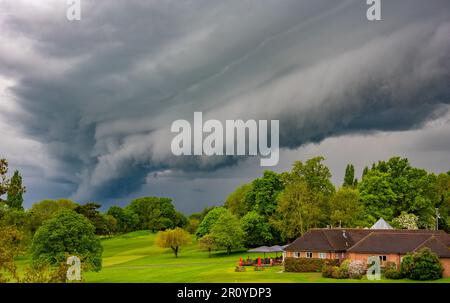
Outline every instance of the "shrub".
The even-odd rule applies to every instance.
[[[385,268],[388,269],[395,269],[396,271],[397,267],[397,264],[395,262],[389,261],[387,262],[386,263]]]
[[[410,270],[409,274],[409,278],[413,280],[434,280],[442,278],[443,269],[442,265],[439,260],[438,256],[434,253],[428,248],[424,248],[418,252],[415,252],[412,257],[413,261]]]
[[[236,266],[235,268],[235,272],[245,272],[246,270],[247,269],[243,266]]]
[[[321,272],[322,268],[326,265],[331,265],[331,266],[339,264],[339,260],[324,259],[308,258],[285,258],[285,272]]]
[[[350,262],[351,262],[351,261],[347,259],[345,260],[340,264],[340,268],[346,271],[348,271]]]
[[[403,277],[403,276],[400,270],[396,270],[395,268],[389,268],[384,271],[384,275],[386,279],[402,279]]]
[[[403,257],[403,258],[400,265],[400,272],[403,277],[409,277],[410,275],[413,264],[413,259],[412,254],[408,254]]]
[[[264,267],[262,266],[254,266],[254,271],[263,271],[264,269]]]
[[[328,278],[332,278],[333,270],[333,266],[325,265],[324,265],[322,269],[322,277]]]
[[[336,266],[324,265],[322,269],[322,276],[327,278],[342,279],[350,278],[355,279],[361,279],[363,275],[366,271],[366,265],[361,261],[356,261],[344,260],[340,266]]]
[[[366,265],[364,262],[357,260],[350,262],[349,266],[348,264],[348,269],[349,277],[353,279],[361,279],[362,277],[366,272]]]
[[[332,274],[332,278],[339,279],[344,279],[349,278],[348,270],[344,267],[346,266],[342,267],[335,266],[331,269],[333,269]]]

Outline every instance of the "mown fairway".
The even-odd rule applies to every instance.
[[[320,273],[284,273],[281,266],[275,266],[256,273],[251,267],[247,267],[247,271],[242,273],[233,271],[240,257],[245,258],[249,255],[255,259],[259,254],[250,254],[244,251],[234,253],[228,256],[224,253],[214,253],[210,259],[207,252],[199,250],[194,238],[192,244],[182,248],[178,258],[175,258],[170,249],[162,249],[154,246],[155,235],[145,231],[139,231],[108,239],[102,241],[104,249],[103,267],[102,271],[97,273],[91,272],[86,274],[86,282],[372,282],[365,280],[339,280],[322,278]],[[407,282],[404,280],[383,280],[380,282]],[[443,279],[438,282],[450,282],[450,279]]]

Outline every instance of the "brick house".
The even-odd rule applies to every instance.
[[[439,256],[441,262],[444,268],[444,277],[450,277],[450,235],[443,231],[421,230],[372,229],[358,229],[328,228],[326,229],[312,229],[297,239],[285,248],[284,257],[305,258],[340,259],[360,260],[366,263],[369,256],[379,256],[382,266],[387,262],[394,262],[398,267],[403,256],[410,252],[414,252],[426,246]]]

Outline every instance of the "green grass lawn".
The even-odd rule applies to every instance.
[[[208,253],[199,249],[194,237],[191,244],[181,249],[177,259],[170,249],[162,249],[154,245],[155,235],[145,230],[101,240],[104,248],[103,259],[103,269],[99,272],[85,272],[85,282],[182,282],[277,282],[310,283],[314,282],[325,283],[368,283],[379,282],[383,283],[416,282],[407,280],[392,280],[370,281],[364,278],[360,280],[353,280],[349,279],[339,280],[321,277],[321,273],[291,273],[283,272],[281,266],[266,267],[264,271],[254,271],[252,267],[246,267],[246,272],[234,272],[240,257],[246,260],[247,256],[255,259],[263,254],[247,253],[246,251],[234,252],[228,256],[225,252],[215,252],[210,259]],[[29,257],[20,257],[17,261],[20,273],[29,261]],[[450,283],[450,277],[431,282],[443,282]]]

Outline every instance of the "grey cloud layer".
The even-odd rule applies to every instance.
[[[240,165],[239,159],[226,157],[175,158],[171,155],[169,126],[177,118],[191,119],[194,111],[202,110],[207,118],[280,119],[280,146],[291,149],[338,135],[419,128],[425,123],[445,114],[450,98],[450,4],[447,0],[418,1],[395,0],[383,3],[383,21],[374,24],[365,20],[366,1],[305,0],[267,1],[83,1],[82,21],[75,23],[65,21],[65,6],[59,1],[47,1],[33,9],[27,7],[26,1],[10,1],[0,3],[1,18],[0,43],[0,74],[16,83],[10,90],[19,109],[7,122],[28,137],[41,143],[63,172],[52,177],[59,182],[72,185],[73,196],[82,199],[106,199],[125,196],[139,190],[156,173],[189,175]]]

